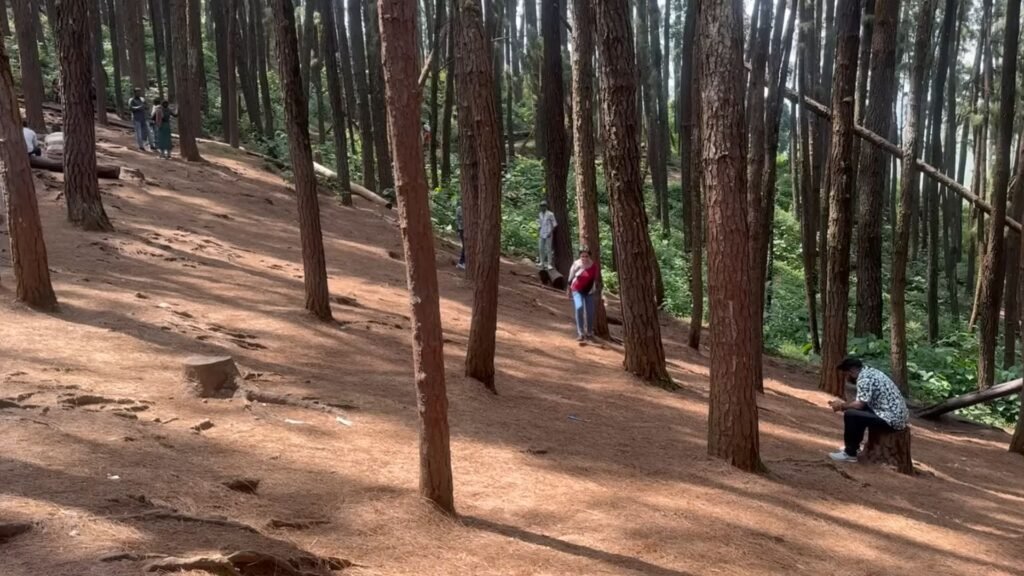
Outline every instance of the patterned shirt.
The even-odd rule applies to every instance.
[[[892,380],[879,370],[865,366],[859,373],[856,384],[856,399],[864,403],[895,430],[902,430],[906,428],[909,417],[908,408],[898,388]]]

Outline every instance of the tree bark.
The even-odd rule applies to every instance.
[[[113,227],[105,213],[100,195],[96,170],[94,113],[92,101],[93,65],[90,50],[82,51],[82,46],[89,46],[91,37],[88,6],[80,0],[58,0],[56,5],[59,57],[63,90],[64,172],[64,190],[67,201],[68,218],[75,225],[89,231],[112,231]]]
[[[321,49],[320,29],[317,27],[312,28],[311,41],[313,49],[312,54],[312,60],[310,70],[310,80],[311,92],[315,98],[317,109],[317,119],[319,144],[322,146],[326,143],[326,130],[323,94],[323,55]]]
[[[347,4],[348,10],[353,70],[359,111],[360,144],[362,159],[362,169],[363,185],[372,190],[377,190],[376,168],[374,160],[374,125],[371,117],[370,100],[367,72],[367,54],[364,44],[362,6],[362,0],[349,0]]]
[[[979,326],[980,340],[980,352],[978,366],[978,388],[984,390],[993,384],[995,371],[995,352],[1002,301],[1002,292],[1005,273],[1005,230],[1007,191],[1009,180],[1011,146],[1016,95],[1016,76],[1019,39],[1021,0],[1007,0],[1003,50],[1004,55],[1000,82],[999,121],[997,125],[997,143],[992,186],[992,201],[993,210],[988,237],[988,247],[982,270],[980,303],[981,309]]]
[[[817,241],[819,218],[818,174],[815,169],[815,157],[821,153],[817,145],[817,133],[815,121],[809,116],[805,98],[813,88],[817,67],[817,35],[811,33],[814,29],[814,14],[809,2],[799,2],[800,21],[798,41],[798,95],[801,106],[799,118],[800,160],[800,193],[802,197],[801,238],[806,299],[808,312],[808,329],[813,352],[820,355],[821,347],[818,325],[818,311],[817,276],[823,272],[817,269]]]
[[[701,186],[707,195],[709,293],[711,313],[710,326],[711,344],[708,446],[709,454],[726,460],[746,472],[764,469],[759,455],[756,367],[761,361],[761,351],[755,347],[750,285],[752,280],[748,248],[751,238],[747,220],[744,112],[742,6],[739,2],[710,2],[700,6],[700,27],[701,155],[702,159]]]
[[[901,169],[899,203],[894,239],[890,294],[891,362],[893,379],[905,396],[910,392],[907,368],[906,303],[907,263],[911,230],[912,200],[916,192],[919,178],[915,161],[920,147],[918,126],[921,120],[921,108],[925,89],[925,74],[931,36],[933,0],[922,0],[914,38],[914,58],[911,73],[907,116],[904,134],[904,153]]]
[[[1003,368],[1010,371],[1016,363],[1016,340],[1018,335],[1020,323],[1020,301],[1019,297],[1021,246],[1016,240],[1008,235],[1006,240],[1007,244],[1007,268],[1004,292],[1005,301],[1004,310],[1004,347]],[[1019,222],[1024,216],[1024,160],[1024,147],[1018,145],[1017,166],[1010,184],[1011,208],[1011,217]]]
[[[501,180],[502,160],[500,134],[494,97],[492,60],[479,6],[475,0],[461,0],[459,7],[458,41],[455,55],[459,121],[460,175],[469,266],[474,292],[472,317],[465,362],[465,375],[484,384],[487,389],[494,391],[494,364],[499,274],[501,211]]]
[[[107,82],[106,73],[103,62],[104,47],[102,21],[102,13],[100,7],[102,0],[92,0],[90,4],[90,20],[92,28],[92,54],[95,95],[95,111],[97,122],[102,126],[107,126],[109,122],[107,115]]]
[[[696,33],[699,17],[700,0],[689,0],[686,7],[685,26],[682,32],[680,58],[679,94],[680,138],[680,166],[683,173],[681,180],[682,208],[684,221],[683,232],[684,249],[690,252],[690,278],[691,308],[688,345],[695,350],[699,350],[702,331],[703,311],[703,295],[702,260],[703,252],[701,199],[699,169],[698,129],[696,106],[699,99],[698,80],[695,73],[697,37]]]
[[[945,101],[945,84],[953,42],[953,34],[956,21],[957,0],[945,0],[945,5],[942,26],[937,46],[938,52],[933,68],[935,72],[930,97],[930,114],[928,153],[928,161],[935,167],[941,166],[943,162],[942,141],[942,113]],[[939,338],[939,310],[940,228],[940,207],[939,188],[934,180],[928,179],[925,183],[924,196],[927,200],[928,247],[927,326],[929,342],[935,344]]]
[[[260,109],[260,101],[256,73],[255,40],[255,34],[247,16],[245,2],[236,1],[236,24],[233,37],[233,41],[235,45],[235,60],[237,76],[236,85],[241,87],[241,94],[245,104],[246,114],[249,119],[251,129],[257,133],[263,133],[263,119]]]
[[[856,289],[857,311],[854,330],[856,336],[874,335],[881,339],[883,326],[882,301],[882,243],[883,193],[887,158],[876,146],[861,146],[859,159],[860,165],[857,181],[858,219]],[[896,43],[899,24],[900,0],[875,0],[870,65],[870,99],[866,106],[865,121],[868,129],[878,134],[888,134],[890,130],[891,112],[896,92]],[[868,70],[861,75],[868,76]]]
[[[447,43],[446,52],[449,62],[449,72],[445,85],[444,106],[442,116],[442,125],[441,136],[442,140],[441,155],[441,182],[443,186],[448,186],[451,176],[452,120],[454,105],[454,87],[455,81],[453,67],[450,62],[454,58],[456,42],[455,43],[456,34],[450,32],[447,36]],[[458,10],[453,0],[450,12],[451,16],[450,21],[456,23],[458,16]]]
[[[431,31],[431,48],[433,55],[431,67],[429,117],[431,137],[428,148],[429,158],[430,182],[432,190],[439,186],[438,142],[441,131],[439,109],[440,81],[440,72],[442,68],[442,62],[447,58],[441,45],[446,15],[446,0],[436,0],[436,5],[434,9],[434,20]],[[450,75],[446,81],[450,84],[453,79]],[[449,30],[448,34],[453,34],[455,30]],[[425,0],[426,4],[432,0]]]
[[[143,4],[137,0],[122,3],[122,11],[127,48],[130,80],[134,88],[140,88],[145,92],[148,87],[146,59],[145,36],[142,16]]]
[[[312,65],[314,60],[315,46],[314,36],[315,32],[314,0],[303,0],[303,6],[298,9],[302,11],[301,24],[301,30],[297,28],[299,53],[300,72],[304,94],[308,102],[312,101],[311,87],[312,81]]]
[[[854,183],[853,145],[854,139],[854,109],[861,10],[857,0],[838,0],[836,27],[837,42],[832,92],[832,120],[831,154],[829,163],[831,191],[829,196],[831,204],[828,231],[828,277],[820,389],[835,396],[843,396],[843,383],[838,377],[835,368],[846,354],[847,346],[850,257],[850,248],[853,224],[852,211],[852,198]]]
[[[366,11],[365,15],[367,39],[367,63],[369,71],[370,101],[373,126],[373,136],[377,173],[377,179],[381,190],[393,188],[394,184],[391,162],[390,152],[388,148],[388,131],[382,74],[381,51],[378,23],[378,0],[360,0],[366,2]]]
[[[332,317],[318,203],[316,178],[314,173],[308,126],[308,110],[303,91],[299,67],[299,58],[295,24],[295,11],[291,0],[270,0],[275,26],[275,37],[277,41],[278,70],[284,98],[286,126],[296,194],[303,260],[305,293],[305,308],[320,320],[329,321]]]
[[[172,27],[173,17],[171,10],[170,0],[159,0],[162,7],[164,29],[163,30],[163,35],[165,39],[166,55],[167,97],[170,102],[177,102],[177,91],[174,62],[174,51]],[[111,29],[111,35],[112,43],[115,36]],[[118,109],[120,113],[122,106],[119,102]],[[120,96],[118,96],[118,103],[120,100]],[[113,22],[113,16],[110,21]],[[117,54],[115,50],[115,59]]]
[[[29,127],[38,132],[45,133],[46,129],[42,107],[44,91],[41,66],[39,58],[38,44],[44,40],[37,37],[34,24],[37,19],[33,14],[30,0],[12,0],[12,5],[17,37],[21,72],[21,88],[24,98],[26,117]]]
[[[620,297],[622,301],[625,356],[624,366],[627,371],[646,381],[667,387],[672,386],[666,367],[654,291],[653,249],[648,232],[647,217],[643,202],[639,142],[636,123],[637,77],[629,24],[628,0],[604,0],[594,4],[598,36],[600,81],[604,142],[604,163],[612,216],[613,241],[618,258],[617,267],[620,283]],[[557,16],[557,6],[546,6],[545,21]],[[549,132],[562,124],[549,122]]]
[[[35,192],[32,172],[22,144],[21,117],[14,88],[14,82],[4,42],[0,39],[0,142],[15,144],[0,146],[0,192],[6,205],[11,264],[15,278],[17,300],[37,309],[51,310],[57,307],[57,301],[50,280],[47,256]],[[7,9],[0,4],[0,9]]]
[[[595,47],[593,34],[594,22],[593,8],[589,0],[572,0],[572,15],[575,32],[572,45],[572,85],[575,174],[575,179],[579,240],[580,246],[590,250],[592,259],[601,264],[600,224],[596,178],[596,161],[593,111],[594,107],[594,69],[593,62]],[[602,339],[610,335],[603,296],[598,292],[595,303],[594,334]]]
[[[230,116],[232,108],[228,101],[229,96],[228,39],[231,37],[228,32],[226,3],[229,0],[209,0],[209,6],[212,16],[215,39],[215,48],[220,90],[221,129],[225,138],[230,144],[231,124]],[[236,142],[233,146],[238,147]]]
[[[336,32],[336,26],[333,0],[320,0],[320,7],[322,17],[324,42],[323,51],[327,73],[328,94],[332,112],[333,132],[336,162],[336,167],[339,177],[339,191],[343,206],[352,206],[345,126],[347,122],[342,92],[342,83],[339,77],[338,54],[339,41]]]
[[[265,138],[272,139],[275,133],[273,105],[270,92],[268,71],[269,63],[269,44],[265,28],[265,13],[263,7],[263,0],[251,0],[253,4],[253,17],[255,21],[256,39],[256,57],[260,95],[264,117],[263,125]],[[344,19],[343,13],[339,18]]]
[[[191,88],[197,96],[195,101],[201,104],[201,112],[206,113],[208,109],[208,93],[202,35],[201,14],[201,0],[188,0],[188,52],[180,52],[183,56],[187,54],[189,65],[189,71],[192,76],[190,83]],[[188,116],[192,124],[191,128],[194,134],[201,134],[202,130],[200,108]]]
[[[155,74],[157,82],[158,94],[161,99],[164,98],[165,92],[162,63],[165,52],[165,47],[163,33],[163,17],[160,0],[149,0],[148,5],[149,9],[151,30],[153,38],[155,67]]]
[[[189,61],[189,17],[187,3],[191,0],[171,0],[171,11],[173,34],[173,47],[178,56],[174,59],[178,104],[179,120],[178,124],[182,157],[189,161],[200,161],[200,156],[196,140],[198,134],[199,96],[195,78],[192,73]]]
[[[547,201],[558,223],[553,235],[554,266],[563,276],[567,276],[573,259],[573,253],[568,222],[567,183],[569,156],[566,142],[563,75],[560,37],[563,26],[558,0],[542,0],[543,70],[541,90],[542,94],[543,112],[541,123],[545,125],[544,131],[546,142],[544,160]]]
[[[225,106],[225,118],[227,122],[224,128],[228,143],[236,149],[239,145],[239,119],[236,69],[236,51],[238,47],[235,41],[237,31],[236,4],[237,0],[223,0],[223,17],[225,24],[224,53],[225,59],[223,67],[224,72],[222,89],[224,93],[222,99],[222,106]]]
[[[443,346],[432,227],[426,177],[419,140],[408,136],[419,132],[421,93],[417,80],[418,73],[414,46],[415,3],[408,0],[381,0],[381,36],[391,143],[395,152],[395,174],[408,282],[412,303],[413,348],[414,368],[420,424],[420,495],[433,503],[445,513],[455,515],[445,383]]]

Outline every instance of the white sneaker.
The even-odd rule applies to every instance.
[[[857,463],[857,457],[848,455],[844,450],[842,450],[835,452],[828,455],[833,461],[842,462]]]
[[[466,269],[466,265],[463,263],[459,263],[457,264],[456,265],[457,269],[464,270]]]

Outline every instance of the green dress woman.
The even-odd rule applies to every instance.
[[[171,117],[178,115],[171,111],[167,101],[163,101],[161,105],[157,110],[155,114],[156,137],[157,147],[162,158],[170,159],[172,147],[171,128]]]

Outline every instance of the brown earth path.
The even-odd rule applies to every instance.
[[[862,465],[834,467],[823,456],[839,444],[840,426],[807,371],[769,360],[761,406],[761,446],[769,475],[744,474],[706,456],[707,356],[684,349],[685,324],[663,319],[672,375],[683,388],[674,394],[639,384],[620,371],[621,350],[613,345],[578,347],[573,340],[568,301],[535,285],[528,266],[503,264],[498,336],[498,397],[460,376],[472,294],[445,243],[438,255],[447,360],[458,521],[440,518],[417,499],[417,446],[404,272],[394,218],[359,200],[352,210],[322,196],[322,216],[332,295],[355,299],[333,305],[337,325],[314,322],[304,312],[295,205],[281,180],[245,156],[214,145],[202,148],[208,163],[167,162],[130,150],[131,136],[98,128],[101,159],[139,169],[146,181],[102,182],[103,196],[117,233],[84,234],[65,223],[58,175],[37,174],[37,185],[60,313],[39,315],[14,304],[7,239],[0,238],[0,395],[30,408],[0,410],[0,521],[35,521],[35,529],[0,546],[0,574],[7,576],[123,576],[141,574],[141,561],[99,562],[111,551],[184,555],[252,548],[288,555],[300,551],[354,560],[353,575],[554,575],[558,574],[753,575],[1020,574],[1024,559],[1024,459],[1006,452],[1007,433],[973,426],[914,422],[914,457],[922,473],[913,478]],[[190,354],[231,354],[250,376],[249,385],[345,404],[350,427],[321,412],[231,400],[200,401],[185,395],[179,376],[180,361]],[[155,507],[233,519],[256,530],[130,516]],[[84,393],[136,400],[138,404],[63,408],[60,399]],[[229,491],[220,482],[243,475],[262,480],[256,496]],[[269,528],[271,519],[327,521],[306,530]],[[200,434],[189,429],[206,418],[216,425]]]

